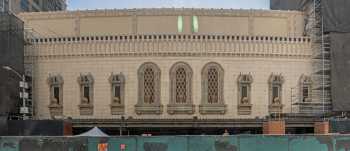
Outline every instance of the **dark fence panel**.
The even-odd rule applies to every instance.
[[[72,126],[70,122],[69,121],[57,120],[10,120],[5,123],[5,126],[3,126],[5,130],[0,134],[0,136],[70,136],[72,133]]]
[[[278,136],[256,135],[215,136],[201,136],[165,136],[145,137],[137,136],[115,137],[34,137],[0,137],[0,151],[345,151],[350,150],[350,136],[346,135],[282,135]]]

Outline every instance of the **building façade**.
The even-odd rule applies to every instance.
[[[294,112],[293,101],[298,100],[304,102],[313,101],[312,88],[312,55],[310,38],[304,35],[304,13],[295,11],[247,10],[201,9],[127,9],[123,10],[101,10],[23,13],[19,15],[24,21],[26,26],[35,30],[40,38],[34,39],[25,48],[25,63],[32,65],[34,81],[33,95],[35,102],[35,119],[70,118],[75,129],[82,129],[96,125],[109,130],[112,135],[121,129],[136,134],[148,131],[152,133],[173,132],[172,129],[179,133],[215,133],[226,128],[233,128],[251,130],[258,133],[264,119],[272,114],[277,115]],[[290,122],[286,127],[311,127],[307,122],[301,124]]]

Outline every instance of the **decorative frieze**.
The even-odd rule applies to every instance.
[[[117,36],[81,37],[69,37],[37,39],[32,39],[32,45],[27,45],[25,51],[25,57],[28,58],[47,59],[67,57],[104,56],[217,56],[240,57],[276,57],[299,58],[312,58],[311,44],[309,38],[303,37],[278,37],[256,36],[215,35],[119,35]]]

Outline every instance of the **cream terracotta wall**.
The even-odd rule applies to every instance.
[[[249,18],[247,17],[226,17],[206,16],[200,16],[199,19],[199,32],[201,33],[205,33],[224,34],[245,35],[249,35],[249,25],[248,27],[249,22]]]
[[[23,13],[19,15],[26,23],[27,27],[32,28],[43,36],[50,37],[81,36],[127,34],[151,34],[177,33],[177,16],[184,16],[184,34],[188,34],[192,33],[191,27],[192,21],[192,16],[198,16],[199,28],[199,34],[224,34],[247,35],[285,36],[302,36],[304,21],[302,12],[292,11],[251,10],[245,10],[191,9],[132,9],[130,10],[109,10],[91,11],[77,11],[40,13]]]
[[[202,118],[253,118],[257,116],[262,117],[268,115],[268,79],[271,73],[282,74],[285,79],[283,86],[283,96],[284,112],[290,112],[290,107],[291,89],[296,87],[299,79],[302,74],[311,74],[311,61],[308,59],[290,59],[268,58],[243,58],[211,57],[112,57],[86,57],[84,58],[78,57],[76,58],[68,58],[44,60],[37,61],[34,66],[35,74],[35,94],[37,117],[43,119],[50,118],[49,107],[49,86],[46,81],[49,75],[61,74],[64,79],[63,92],[63,115],[75,118],[106,118],[119,117],[115,115],[113,117],[110,112],[110,98],[111,94],[108,79],[112,72],[117,73],[122,72],[126,78],[125,96],[126,108],[126,117],[131,116],[138,118],[192,118],[193,115]],[[196,112],[192,115],[169,115],[166,111],[166,106],[169,101],[169,71],[172,65],[179,61],[183,61],[188,63],[193,69],[193,100],[196,107]],[[137,70],[142,63],[150,61],[155,63],[161,68],[161,101],[165,108],[163,114],[159,115],[136,115],[134,106],[137,102]],[[226,115],[200,115],[198,111],[198,107],[201,97],[201,71],[205,64],[212,61],[217,62],[223,67],[225,72],[224,79],[224,99],[228,107]],[[91,73],[95,79],[94,90],[94,116],[80,116],[78,106],[80,102],[79,87],[77,80],[80,74]],[[237,112],[237,78],[240,73],[251,73],[254,81],[252,84],[252,114],[249,116],[239,116]]]
[[[108,40],[72,41],[52,42],[35,42],[25,48],[26,63],[34,64],[34,74],[35,78],[34,93],[38,118],[50,118],[49,107],[49,86],[46,81],[49,75],[61,74],[64,80],[63,91],[64,100],[63,107],[63,115],[75,118],[109,118],[118,117],[110,115],[110,86],[108,79],[111,73],[123,73],[126,77],[126,116],[132,116],[136,118],[190,118],[195,115],[204,118],[249,118],[262,117],[268,115],[268,79],[271,73],[284,75],[285,81],[283,88],[283,96],[284,112],[290,112],[291,88],[296,88],[301,74],[310,75],[312,70],[311,45],[307,38],[298,38],[294,41],[274,40],[253,40],[248,40],[219,40],[213,38],[204,40],[194,39],[181,40],[169,39]],[[197,107],[194,115],[168,115],[165,108],[162,115],[136,115],[133,108],[137,101],[137,70],[142,63],[150,61],[155,63],[161,68],[161,100],[164,106],[169,102],[169,69],[175,62],[182,61],[187,62],[192,68],[194,72],[193,83],[193,100]],[[201,97],[201,71],[204,65],[211,61],[219,63],[225,69],[224,82],[224,98],[229,111],[224,115],[199,115],[198,108]],[[94,112],[94,116],[80,116],[78,105],[80,101],[79,94],[78,75],[91,73],[95,79]],[[251,73],[253,77],[252,92],[252,114],[248,116],[237,116],[237,78],[240,73],[246,74]]]
[[[132,18],[130,17],[126,17],[122,16],[120,17],[84,17],[79,19],[79,21],[78,25],[76,25],[79,30],[80,34],[77,34],[83,36],[94,35],[98,36],[103,35],[127,34],[128,34],[132,32]]]
[[[138,16],[137,19],[137,33],[142,34],[146,34],[163,33],[177,33],[177,16]]]

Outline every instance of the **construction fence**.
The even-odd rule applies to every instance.
[[[317,136],[311,135],[283,135],[279,136],[255,135],[237,135],[233,136],[152,136],[148,137],[136,136],[114,137],[0,137],[0,151],[346,151],[350,150],[350,135],[321,135]]]

